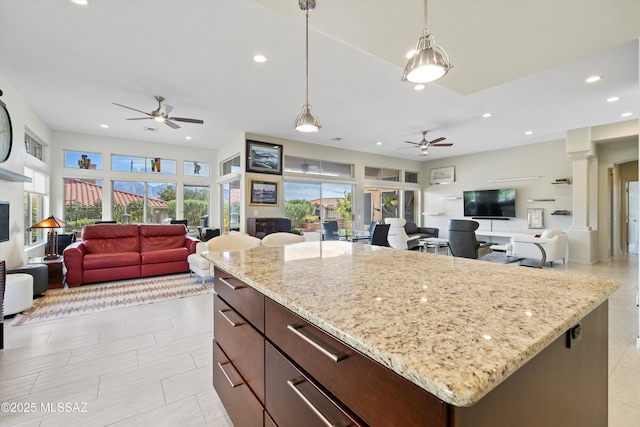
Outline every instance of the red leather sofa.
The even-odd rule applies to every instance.
[[[66,270],[66,281],[69,286],[77,286],[82,284],[183,272],[189,272],[188,255],[195,252],[196,245],[200,240],[187,236],[186,227],[182,224],[97,224],[83,227],[81,240],[66,247],[63,253]]]

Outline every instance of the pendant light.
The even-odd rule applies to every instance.
[[[419,40],[416,47],[415,52],[406,65],[402,81],[408,81],[412,83],[425,83],[434,81],[444,76],[452,66],[450,63],[449,58],[445,50],[441,47],[437,46],[433,35],[429,33],[427,25],[427,0],[424,0],[424,20],[425,24],[424,28],[423,35]]]
[[[300,115],[299,114],[294,123],[294,128],[301,132],[317,132],[321,127],[320,123],[317,117],[313,113],[308,98],[309,65],[308,64],[309,51],[308,42],[309,27],[308,23],[309,15],[309,11],[315,8],[316,3],[315,0],[299,0],[299,6],[301,10],[305,11],[306,21],[306,102]]]

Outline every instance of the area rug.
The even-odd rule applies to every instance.
[[[16,326],[52,320],[139,305],[213,292],[212,283],[202,285],[198,276],[190,277],[184,274],[125,280],[92,285],[87,285],[66,289],[58,289],[48,290],[43,297],[35,300],[31,308],[16,317],[12,325]]]
[[[486,261],[498,263],[504,263],[504,264],[516,262],[521,260],[522,258],[507,255],[503,253],[497,252],[492,252],[480,258],[482,261]]]

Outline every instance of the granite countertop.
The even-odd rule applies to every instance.
[[[308,242],[277,248],[260,247],[238,252],[211,252],[207,256],[218,266],[330,334],[446,402],[458,406],[471,406],[610,296],[621,284],[613,280],[460,258],[336,241]]]

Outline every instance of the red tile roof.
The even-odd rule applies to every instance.
[[[96,184],[77,180],[66,179],[65,184],[65,205],[68,206],[76,199],[82,206],[93,206],[97,200],[102,200],[102,187]],[[120,204],[126,206],[135,201],[143,201],[143,196],[119,190],[114,190],[113,193],[115,202]],[[148,203],[150,207],[161,209],[168,209],[167,202],[160,199],[148,198]]]

